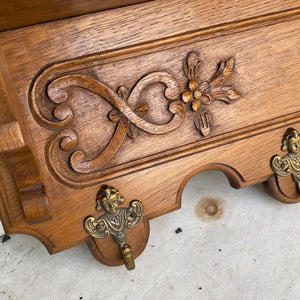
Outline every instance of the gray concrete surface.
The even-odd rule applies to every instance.
[[[99,264],[91,255],[86,245],[81,245],[57,254],[50,256],[42,244],[34,238],[23,235],[12,235],[11,240],[0,244],[0,299],[61,299],[65,300],[70,299],[84,300],[89,299],[143,299],[148,300],[159,299],[166,300],[171,299],[262,300],[300,300],[300,242],[300,204],[290,205],[283,204],[266,195],[260,185],[237,190],[230,187],[225,176],[221,172],[209,171],[198,175],[191,179],[183,193],[182,209],[150,221],[151,232],[148,245],[140,257],[136,259],[136,270],[129,272],[123,267],[109,267]],[[176,235],[175,230],[180,227],[182,231]],[[213,216],[208,215],[216,213],[216,208],[213,204],[217,206],[218,212]]]

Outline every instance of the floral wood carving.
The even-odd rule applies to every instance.
[[[33,83],[30,95],[30,108],[37,122],[44,127],[56,131],[46,142],[45,153],[47,164],[50,170],[56,178],[65,184],[74,187],[79,187],[96,184],[102,181],[102,176],[107,174],[106,165],[117,153],[127,137],[131,139],[137,138],[139,129],[152,135],[165,135],[179,128],[189,107],[196,114],[194,121],[197,129],[202,136],[206,137],[210,135],[213,127],[211,113],[208,108],[215,99],[230,104],[241,96],[229,85],[224,85],[233,72],[234,62],[233,57],[220,62],[214,75],[209,81],[201,80],[200,73],[202,63],[197,52],[190,52],[187,57],[184,67],[184,72],[188,79],[187,90],[182,89],[174,77],[168,72],[162,71],[149,73],[136,82],[133,88],[129,90],[123,86],[119,87],[116,93],[104,83],[89,76],[77,74],[62,75],[50,80],[45,78],[37,80]],[[91,159],[79,146],[79,135],[72,127],[72,123],[76,115],[69,104],[72,99],[69,93],[75,87],[91,92],[99,96],[99,102],[104,100],[110,104],[112,109],[108,113],[108,119],[116,125],[111,138],[103,150]],[[161,83],[165,86],[164,97],[168,102],[168,110],[172,117],[162,125],[147,121],[144,117],[148,111],[148,105],[139,101],[142,91],[156,83]],[[43,106],[45,102],[49,103],[46,113]]]
[[[230,85],[224,85],[233,72],[234,62],[233,56],[226,60],[223,60],[219,63],[216,71],[212,78],[208,81],[201,81],[201,71],[202,63],[197,52],[191,52],[187,57],[184,67],[185,74],[189,80],[188,83],[188,89],[182,93],[182,100],[186,103],[191,103],[191,107],[194,112],[196,112],[195,121],[195,125],[198,131],[205,137],[210,135],[212,126],[212,119],[210,114],[205,106],[210,105],[215,99],[229,104],[240,98],[240,94]]]

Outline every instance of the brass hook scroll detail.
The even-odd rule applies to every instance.
[[[282,151],[288,151],[288,153],[284,156],[282,158],[277,155],[272,159],[271,165],[273,170],[277,175],[281,176],[285,176],[292,175],[293,179],[296,184],[299,195],[300,193],[300,136],[297,130],[293,128],[288,128],[283,137],[282,144]]]
[[[144,212],[143,204],[137,200],[133,200],[130,204],[128,208],[120,207],[118,206],[124,203],[124,199],[120,194],[118,190],[110,186],[104,185],[100,189],[97,195],[96,202],[97,203],[96,210],[98,211],[105,210],[104,214],[97,218],[89,217],[85,220],[84,226],[89,235],[95,238],[104,238],[110,235],[119,246],[125,265],[128,270],[134,269],[135,265],[130,245],[126,244],[127,236],[127,229],[135,227],[140,221]]]

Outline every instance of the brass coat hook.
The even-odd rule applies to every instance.
[[[111,234],[113,239],[119,246],[125,265],[128,270],[134,269],[135,265],[130,245],[126,244],[127,236],[127,229],[135,227],[140,221],[143,215],[144,209],[142,203],[137,200],[133,200],[130,204],[128,208],[120,207],[118,206],[124,203],[124,199],[120,194],[118,190],[109,186],[105,185],[100,188],[96,200],[97,204],[96,209],[98,211],[105,210],[104,214],[97,218],[92,216],[87,218],[84,223],[85,230],[94,238],[104,238]]]
[[[293,179],[296,184],[299,195],[300,193],[300,136],[297,130],[293,128],[288,128],[283,137],[282,144],[282,151],[289,151],[285,156],[281,157],[277,155],[272,159],[271,165],[273,170],[277,175],[281,176],[285,176],[292,175]]]

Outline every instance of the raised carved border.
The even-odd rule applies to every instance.
[[[54,163],[50,153],[59,153],[59,151],[72,151],[77,144],[77,136],[68,128],[60,131],[49,139],[45,149],[47,165],[54,176],[60,181],[69,186],[77,188],[97,184],[110,179],[163,163],[220,145],[241,139],[246,134],[250,136],[265,131],[268,125],[279,127],[282,118],[237,130],[233,132],[211,137],[212,121],[210,113],[199,108],[211,102],[212,95],[203,92],[207,83],[197,82],[195,72],[194,76],[188,68],[197,68],[196,64],[191,66],[193,60],[197,61],[197,53],[191,52],[188,57],[185,72],[188,78],[188,83],[186,91],[180,91],[183,102],[191,104],[191,109],[198,115],[195,119],[196,127],[203,137],[210,136],[209,142],[200,141],[189,145],[179,147],[117,166],[102,169],[106,160],[117,153],[118,147],[127,136],[132,138],[136,137],[136,127],[154,134],[164,134],[177,128],[183,115],[183,106],[179,102],[176,81],[169,73],[153,72],[138,81],[141,87],[155,78],[164,82],[167,88],[165,92],[166,98],[172,101],[169,108],[175,117],[161,131],[151,128],[153,124],[149,126],[138,116],[137,112],[141,113],[147,109],[143,103],[136,102],[133,106],[129,104],[126,108],[126,102],[131,99],[130,95],[124,98],[124,90],[116,93],[109,89],[101,82],[91,82],[106,100],[122,114],[112,111],[109,118],[117,123],[117,130],[120,134],[116,135],[110,142],[109,149],[116,149],[112,152],[104,151],[92,162],[86,160],[83,151],[75,151],[70,158],[70,165],[66,165],[65,161],[60,159]],[[114,62],[128,58],[170,48],[201,39],[208,39],[220,34],[237,32],[252,29],[264,23],[280,22],[298,16],[298,9],[276,14],[276,21],[272,14],[239,22],[235,22],[179,35],[177,36],[103,53],[54,64],[41,71],[34,80],[30,90],[29,99],[30,108],[36,120],[43,126],[49,129],[61,129],[72,121],[73,113],[63,104],[65,95],[56,85],[65,85],[68,81],[71,85],[81,80],[79,85],[92,80],[87,78],[74,76],[68,78],[61,75],[71,72],[75,73],[81,69]],[[220,61],[219,67],[211,80],[210,84],[216,84],[214,93],[219,94],[218,99],[228,103],[239,98],[239,93],[230,86],[224,84],[227,79],[225,73],[230,71],[230,67],[234,62],[234,57]],[[48,87],[48,96],[52,97],[58,106],[55,110],[53,115],[57,121],[46,120],[39,110],[37,98],[42,94],[46,94]],[[293,123],[293,118],[297,118],[299,114],[295,113],[287,118]],[[128,119],[128,115],[135,118],[134,122]],[[200,89],[200,93],[196,94],[194,89]],[[222,74],[222,65],[226,72]],[[194,86],[195,81],[199,86]]]
[[[240,94],[230,85],[225,84],[233,73],[234,61],[233,57],[220,61],[214,74],[208,81],[202,80],[200,71],[202,67],[199,53],[192,51],[187,56],[184,66],[184,72],[187,79],[187,90],[181,90],[177,81],[170,73],[163,71],[154,71],[142,77],[129,92],[123,85],[115,92],[102,82],[89,76],[77,74],[63,75],[46,82],[44,87],[39,87],[39,80],[34,84],[31,92],[30,105],[32,113],[39,124],[48,129],[56,130],[54,134],[48,139],[45,149],[47,164],[54,176],[67,185],[76,186],[75,179],[82,186],[98,183],[104,180],[100,176],[106,165],[117,153],[127,136],[134,140],[138,134],[138,129],[153,135],[164,135],[179,128],[188,109],[194,112],[195,116],[192,121],[202,137],[210,136],[213,126],[211,114],[209,107],[212,102],[217,100],[230,104],[240,98]],[[104,149],[93,159],[87,159],[85,153],[78,148],[78,136],[72,128],[72,121],[76,116],[68,104],[69,97],[68,92],[71,87],[78,87],[94,93],[111,105],[112,109],[108,115],[109,120],[116,123],[114,134]],[[161,83],[165,85],[164,98],[169,101],[168,110],[173,115],[167,123],[158,125],[147,121],[142,117],[148,110],[147,104],[139,102],[139,96],[146,87],[155,83]],[[48,102],[47,111],[47,116],[41,107],[47,101]],[[69,152],[67,161],[63,156],[63,152]]]

